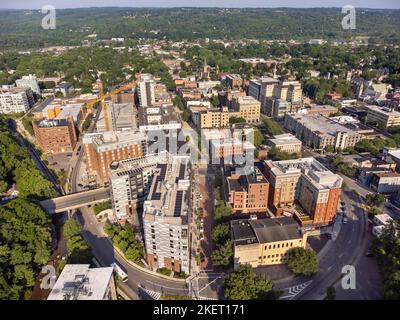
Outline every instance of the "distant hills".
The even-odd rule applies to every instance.
[[[286,40],[293,39],[302,40],[314,38],[333,39],[348,39],[361,36],[373,38],[374,40],[395,42],[400,40],[400,10],[368,9],[356,9],[356,30],[344,30],[340,24],[344,16],[339,8],[316,8],[306,9],[284,8],[229,9],[217,8],[82,8],[56,10],[56,30],[44,30],[41,26],[43,15],[40,10],[0,10],[0,47],[28,48],[55,45],[73,45],[79,44],[91,34],[97,34],[97,39],[109,39],[113,37],[119,37],[136,39],[143,38],[180,40],[185,39],[190,40],[206,38],[215,39],[265,39]]]

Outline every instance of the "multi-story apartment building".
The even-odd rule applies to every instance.
[[[109,181],[111,196],[112,207],[115,215],[120,222],[123,222],[130,218],[135,219],[136,208],[144,202],[147,196],[151,186],[153,175],[159,163],[165,163],[169,154],[165,151],[158,154],[154,154],[148,155],[142,158],[123,160],[110,163]]]
[[[228,202],[232,209],[233,213],[257,213],[266,212],[268,209],[268,201],[269,183],[261,171],[255,166],[253,171],[246,174],[240,173],[233,171],[228,172],[226,178]]]
[[[269,197],[269,206],[277,216],[284,214],[285,210],[294,213],[302,225],[322,226],[331,223],[336,215],[337,207],[340,197],[343,179],[338,175],[333,173],[313,158],[302,158],[302,159],[282,161],[265,161],[265,175],[270,184]]]
[[[70,152],[74,150],[77,142],[77,137],[73,117],[68,118],[47,120],[35,121],[32,122],[34,132],[37,144],[44,153],[49,153],[53,154],[66,152]]]
[[[254,79],[250,81],[248,91],[249,95],[261,102],[261,109],[263,113],[278,120],[282,120],[286,113],[296,111],[301,107],[302,101],[302,90],[300,82],[296,81],[290,81],[283,78],[278,79],[266,77],[262,77],[258,79]]]
[[[211,140],[209,144],[210,146],[210,162],[213,164],[220,164],[222,159],[224,163],[229,164],[235,163],[238,164],[244,164],[246,161],[246,157],[250,156],[254,156],[255,146],[248,141],[244,141],[237,137],[228,137],[230,138],[217,139]]]
[[[139,105],[143,107],[153,106],[155,103],[155,82],[154,77],[150,74],[141,74],[139,84],[137,90],[138,95]]]
[[[86,163],[87,171],[93,174],[96,174],[102,182],[106,182],[108,180],[109,168],[110,164],[114,161],[137,158],[141,158],[147,154],[147,139],[145,134],[131,130],[126,131],[113,131],[98,133],[85,134],[83,138],[83,142],[86,159]]]
[[[170,269],[176,272],[184,272],[189,275],[190,253],[189,208],[188,204],[190,195],[190,180],[189,176],[190,166],[189,157],[183,157],[175,156],[170,162],[158,164],[154,175],[148,198],[143,205],[143,219],[145,246],[147,262],[151,269],[166,268]]]
[[[261,105],[259,101],[250,96],[243,97],[233,97],[232,107],[236,114],[231,113],[231,116],[235,116],[240,117],[245,119],[247,123],[256,123],[260,121],[260,117]]]
[[[227,74],[225,78],[226,83],[234,90],[239,89],[243,86],[243,80],[241,76],[237,74]]]
[[[33,93],[40,94],[40,90],[36,76],[31,74],[27,76],[23,76],[21,79],[17,79],[15,82],[17,87],[27,87],[31,89]]]
[[[283,134],[279,135],[273,137],[275,138],[268,140],[268,144],[272,147],[273,147],[281,151],[288,153],[300,153],[301,151],[302,146],[302,142],[296,138],[296,137],[291,134]]]
[[[288,259],[288,251],[294,247],[306,248],[307,242],[307,233],[302,233],[296,221],[290,217],[282,217],[278,218],[270,218],[258,220],[233,220],[231,223],[231,237],[234,243],[234,268],[236,269],[243,264],[248,264],[255,268],[261,266],[274,265],[287,263]]]
[[[199,112],[192,112],[192,119],[194,123],[199,129],[203,129],[220,128],[228,127],[229,125],[230,114],[227,107],[220,108],[213,108],[202,110],[197,111]]]
[[[271,97],[265,99],[265,106],[263,112],[268,116],[273,118],[278,121],[282,121],[287,113],[295,113],[299,110],[300,106],[300,105],[293,104],[290,102],[282,99],[278,99]]]
[[[25,87],[12,87],[10,88],[0,88],[0,114],[8,114],[24,112],[28,111],[34,104],[35,102],[31,88]]]
[[[116,288],[113,275],[113,267],[91,268],[89,264],[66,264],[53,287],[47,299],[48,300],[117,300]]]
[[[323,149],[328,146],[332,146],[336,149],[344,149],[348,147],[354,147],[356,143],[362,139],[362,135],[331,119],[330,118],[317,115],[286,114],[284,121],[284,127],[291,132],[305,144],[310,147],[316,149]]]
[[[384,128],[396,126],[400,126],[400,112],[387,108],[383,108],[373,105],[368,105],[370,106],[366,106],[367,111],[367,115],[366,122],[368,123],[383,124]]]

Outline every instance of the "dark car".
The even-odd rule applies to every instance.
[[[367,251],[365,254],[366,257],[374,257],[374,253],[371,251]]]

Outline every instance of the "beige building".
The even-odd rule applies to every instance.
[[[200,111],[192,113],[193,122],[195,123],[197,127],[201,129],[218,128],[229,127],[229,122],[230,114],[227,107],[223,107],[222,109],[216,108],[204,110],[200,110]]]
[[[274,137],[273,139],[269,139],[268,142],[271,147],[274,147],[279,150],[288,153],[299,153],[301,152],[302,142],[296,138],[296,137],[291,134],[283,134],[275,136]]]
[[[259,220],[233,220],[231,223],[231,237],[234,243],[234,268],[236,269],[243,264],[248,264],[254,268],[259,266],[274,265],[287,263],[288,259],[288,251],[293,248],[297,247],[306,248],[307,242],[307,234],[301,232],[297,223],[292,217],[281,217],[279,218],[270,218]]]
[[[284,128],[290,131],[306,145],[314,149],[323,149],[328,146],[332,146],[336,149],[344,149],[348,147],[354,147],[356,143],[362,139],[362,135],[335,121],[327,117],[315,115],[286,114],[284,121]]]
[[[367,123],[374,123],[379,124],[381,123],[386,127],[384,128],[396,126],[400,126],[400,112],[396,111],[391,111],[391,110],[387,108],[383,108],[373,105],[369,105],[371,106],[366,106],[367,112],[367,120],[366,118]]]
[[[247,123],[256,123],[260,121],[260,117],[261,105],[259,101],[258,101],[254,98],[250,96],[246,96],[242,97],[234,97],[232,103],[233,110],[238,114],[236,115],[231,114],[231,116],[237,116],[245,119]]]

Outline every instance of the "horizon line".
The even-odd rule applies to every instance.
[[[87,9],[99,9],[106,8],[113,9],[111,8],[127,9],[174,9],[178,8],[185,9],[305,9],[340,9],[343,7],[333,6],[325,6],[317,7],[319,6],[309,7],[284,7],[276,6],[264,7],[260,6],[248,7],[238,7],[216,6],[154,6],[83,6],[81,7],[68,7],[60,8],[54,7],[58,10],[64,10]],[[43,7],[33,8],[1,8],[0,6],[0,11],[11,10],[18,11],[37,10],[41,10]],[[373,10],[400,10],[400,8],[377,8],[359,7],[355,7],[356,9]]]

